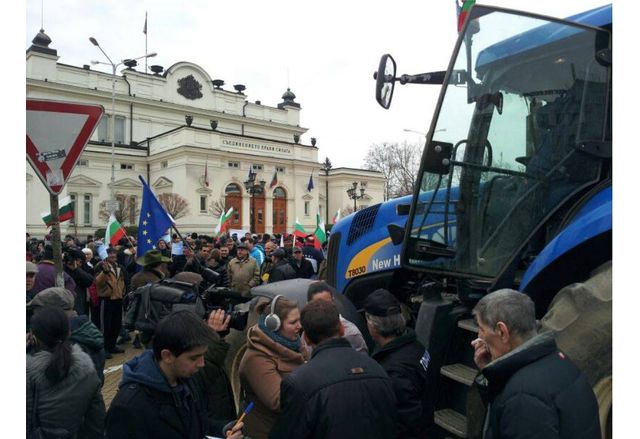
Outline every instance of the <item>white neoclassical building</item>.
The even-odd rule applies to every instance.
[[[78,67],[59,63],[57,51],[51,47],[51,40],[41,29],[26,52],[26,98],[54,100],[103,105],[105,113],[60,196],[70,195],[75,201],[75,221],[62,225],[62,233],[90,234],[106,225],[104,202],[110,199],[112,159],[111,132],[115,133],[115,177],[113,187],[117,199],[127,208],[124,218],[125,225],[136,224],[143,190],[138,175],[143,176],[156,194],[171,193],[181,195],[188,203],[188,213],[175,221],[183,232],[211,233],[218,221],[215,206],[235,207],[231,228],[271,233],[292,232],[296,217],[310,233],[316,227],[316,212],[330,221],[337,210],[353,209],[354,202],[346,192],[355,182],[365,187],[364,195],[356,201],[358,209],[383,201],[384,178],[379,172],[348,168],[326,168],[319,160],[319,151],[314,138],[309,145],[300,143],[301,136],[308,130],[300,126],[301,106],[288,88],[277,107],[265,106],[259,101],[249,102],[242,85],[234,85],[234,92],[224,88],[223,81],[212,79],[208,73],[194,63],[179,62],[166,69],[152,65],[153,74],[136,71],[135,64],[123,69],[115,76],[115,115],[111,111],[113,75],[93,70],[88,66]],[[26,161],[27,232],[42,236],[46,230],[40,213],[49,209],[49,194]],[[244,187],[250,170],[256,173],[256,181],[265,180],[265,190],[252,196]],[[311,191],[306,190],[311,176],[315,185]],[[277,169],[277,185],[270,184]]]

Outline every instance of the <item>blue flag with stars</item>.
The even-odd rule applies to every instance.
[[[312,175],[312,173],[311,173],[309,181],[307,187],[307,191],[310,192],[313,190],[314,186]]]
[[[138,227],[138,235],[137,239],[138,245],[136,253],[140,256],[144,255],[148,250],[152,249],[156,243],[167,231],[173,224],[170,217],[156,198],[144,179],[140,176],[143,186],[143,196]]]

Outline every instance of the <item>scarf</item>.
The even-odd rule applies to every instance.
[[[267,328],[265,323],[266,315],[261,315],[258,324],[261,331],[274,341],[295,352],[300,352],[301,344],[300,336],[296,336],[296,339],[293,340],[283,336],[277,332],[272,331]]]

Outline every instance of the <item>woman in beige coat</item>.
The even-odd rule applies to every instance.
[[[267,438],[270,431],[280,410],[280,385],[282,380],[297,367],[305,362],[306,358],[301,352],[300,335],[300,312],[296,303],[281,297],[276,297],[274,308],[274,313],[280,321],[280,325],[273,331],[274,326],[264,322],[274,323],[267,318],[271,311],[271,302],[265,302],[258,305],[257,310],[260,316],[258,324],[249,329],[247,335],[247,350],[240,363],[239,372],[245,405],[251,401],[255,404],[254,408],[245,418],[245,429],[248,436],[254,439]]]

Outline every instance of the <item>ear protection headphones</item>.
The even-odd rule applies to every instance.
[[[270,313],[266,316],[265,321],[265,325],[269,330],[274,332],[280,329],[281,325],[281,321],[279,317],[275,313],[275,307],[276,303],[279,298],[284,297],[281,295],[276,295],[271,303]]]

